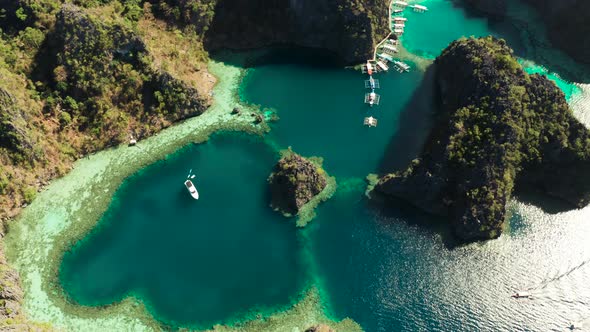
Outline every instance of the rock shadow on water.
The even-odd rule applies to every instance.
[[[422,81],[420,85],[414,92],[410,100],[403,109],[399,118],[399,127],[388,144],[378,168],[379,174],[384,174],[405,169],[412,160],[418,157],[426,141],[433,126],[433,120],[436,112],[438,99],[435,87],[435,66],[431,65],[426,70]]]
[[[452,232],[449,226],[449,222],[446,218],[429,214],[409,204],[401,199],[381,197],[379,194],[374,193],[372,197],[366,201],[367,207],[383,217],[388,222],[403,222],[411,226],[418,226],[424,231],[439,235],[443,244],[446,248],[451,249],[461,246],[463,244]]]
[[[391,139],[379,165],[378,172],[382,174],[404,170],[411,161],[418,157],[429,137],[433,125],[439,99],[435,79],[436,67],[432,65],[426,69],[421,84],[414,92],[410,100],[400,114],[399,128]],[[386,199],[373,192],[371,198],[367,202],[368,207],[390,220],[403,220],[410,225],[417,225],[441,236],[443,244],[450,249],[463,244],[452,234],[448,221],[444,217],[434,216],[419,209],[400,199]]]
[[[328,50],[290,45],[274,45],[269,47],[253,50],[234,50],[226,49],[213,51],[210,55],[213,60],[240,67],[251,68],[267,65],[301,65],[314,68],[341,68],[343,64],[336,53]]]
[[[494,8],[480,9],[476,5],[470,4],[471,0],[452,0],[455,7],[463,8],[467,17],[486,19],[489,29],[496,35],[506,40],[514,51],[516,56],[530,60],[554,73],[559,73],[562,78],[569,82],[590,83],[590,67],[575,60],[564,52],[554,48],[547,35],[547,25],[541,25],[542,19],[535,9],[519,0],[492,1]],[[529,15],[528,20],[522,17],[515,17],[509,8],[519,6],[528,10],[521,10]]]
[[[571,203],[547,195],[530,185],[521,182],[516,182],[514,196],[518,201],[538,207],[544,212],[550,214],[557,214],[570,211],[574,208]]]

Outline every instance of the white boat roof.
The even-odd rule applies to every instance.
[[[410,67],[409,65],[403,62],[399,61],[394,61],[395,64],[405,69],[409,69]]]
[[[385,60],[392,61],[393,61],[393,58],[390,56],[386,54],[381,53],[377,55],[379,56],[377,57],[379,57]]]
[[[392,51],[397,52],[397,48],[395,46],[387,44],[384,44],[383,47],[384,48]]]

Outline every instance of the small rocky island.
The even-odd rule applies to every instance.
[[[516,186],[522,185],[566,202],[573,208],[580,208],[590,203],[590,132],[573,115],[566,102],[564,95],[554,83],[543,76],[526,74],[504,41],[490,37],[475,39],[464,39],[453,42],[435,61],[436,79],[440,105],[433,130],[419,158],[414,160],[405,171],[382,176],[373,191],[386,197],[405,200],[419,208],[433,214],[449,217],[455,234],[464,241],[492,239],[501,235],[507,216],[506,206]]]
[[[334,190],[335,184],[335,180],[327,176],[326,172],[322,169],[322,160],[319,158],[305,158],[295,153],[289,149],[283,153],[282,157],[275,166],[273,171],[268,179],[271,196],[271,207],[287,216],[299,215],[298,226],[304,226],[314,217],[313,210],[321,201],[325,200],[331,196]]]

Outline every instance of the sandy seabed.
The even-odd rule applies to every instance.
[[[218,83],[214,89],[214,102],[207,112],[169,128],[152,137],[139,142],[136,147],[121,146],[103,151],[77,161],[70,173],[52,183],[22,212],[17,221],[12,223],[5,241],[6,250],[10,262],[19,272],[25,296],[23,306],[26,315],[33,321],[50,323],[54,328],[72,331],[148,331],[161,330],[162,326],[150,314],[143,304],[131,294],[124,301],[105,307],[83,307],[68,302],[59,284],[58,272],[63,254],[71,245],[91,231],[107,208],[113,195],[124,179],[143,167],[163,158],[186,144],[203,142],[213,133],[219,131],[240,131],[262,134],[268,130],[266,124],[254,125],[250,113],[259,111],[251,106],[240,104],[237,92],[245,69],[220,62],[210,61],[208,70],[218,78]],[[237,330],[242,331],[294,331],[322,322],[337,326],[324,315],[318,289],[310,289],[299,303],[285,311],[264,319],[254,319],[232,327],[216,326],[214,330],[225,331]],[[360,331],[359,325],[347,319],[337,325],[343,331]],[[235,106],[241,107],[242,115],[230,115]]]

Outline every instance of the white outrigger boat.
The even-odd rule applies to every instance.
[[[198,200],[199,198],[199,194],[195,186],[191,180],[195,178],[195,175],[191,175],[192,171],[192,169],[191,169],[188,176],[187,175],[187,180],[184,182],[185,186],[191,195],[195,200]]]
[[[366,93],[365,96],[365,103],[370,105],[371,107],[374,105],[379,105],[380,101],[380,95],[376,94],[373,89],[370,93]]]

